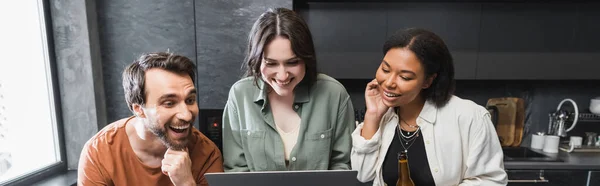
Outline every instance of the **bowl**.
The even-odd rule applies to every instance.
[[[598,115],[600,115],[600,97],[595,97],[597,98],[594,98],[590,100],[590,104],[589,109],[591,113]]]

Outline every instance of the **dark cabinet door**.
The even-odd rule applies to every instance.
[[[482,9],[479,52],[477,64],[477,79],[571,79],[577,77],[575,63],[572,58],[574,53],[574,38],[576,23],[576,4],[570,3],[484,3]]]
[[[386,37],[386,13],[383,4],[351,3],[346,4],[336,3],[309,3],[306,8],[299,10],[311,30],[315,47],[318,64],[318,70],[335,78],[346,79],[373,79],[383,57],[382,47]]]
[[[395,3],[388,6],[388,30],[387,35],[389,36],[399,29],[412,28],[422,28],[434,32],[442,38],[451,52],[454,60],[455,74],[455,79],[474,79],[475,75],[477,55],[478,41],[480,25],[481,3]]]
[[[590,172],[589,186],[595,186],[600,185],[600,171],[590,171],[591,173]]]
[[[600,3],[581,3],[577,5],[577,14],[574,38],[574,53],[571,60],[566,62],[570,64],[566,67],[571,73],[572,79],[600,79],[600,7]]]
[[[507,170],[508,177],[509,181],[509,186],[550,186],[587,186],[588,170]]]

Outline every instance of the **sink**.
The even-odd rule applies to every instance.
[[[542,153],[534,151],[528,148],[524,147],[503,147],[504,159],[504,161],[530,161],[551,162],[562,162],[561,158],[546,155]]]

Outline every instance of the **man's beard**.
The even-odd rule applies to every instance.
[[[190,138],[192,129],[191,122],[190,124],[189,122],[190,126],[187,130],[188,135],[184,139],[180,139],[174,140],[170,138],[169,137],[167,132],[169,126],[171,126],[172,122],[168,122],[166,123],[161,127],[159,126],[157,118],[151,118],[149,117],[147,122],[147,126],[148,130],[158,137],[161,141],[167,148],[180,151],[185,149],[186,148]],[[179,124],[174,126],[181,126],[181,124],[177,123]],[[179,121],[182,123],[184,122]]]

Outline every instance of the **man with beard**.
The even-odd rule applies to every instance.
[[[128,107],[135,116],[121,119],[106,126],[86,143],[81,153],[78,171],[78,185],[209,185],[203,176],[206,172],[223,172],[221,153],[214,143],[191,125],[198,114],[198,108],[196,98],[196,90],[194,84],[196,67],[191,60],[183,56],[162,52],[143,55],[126,68],[123,73],[123,86]]]

